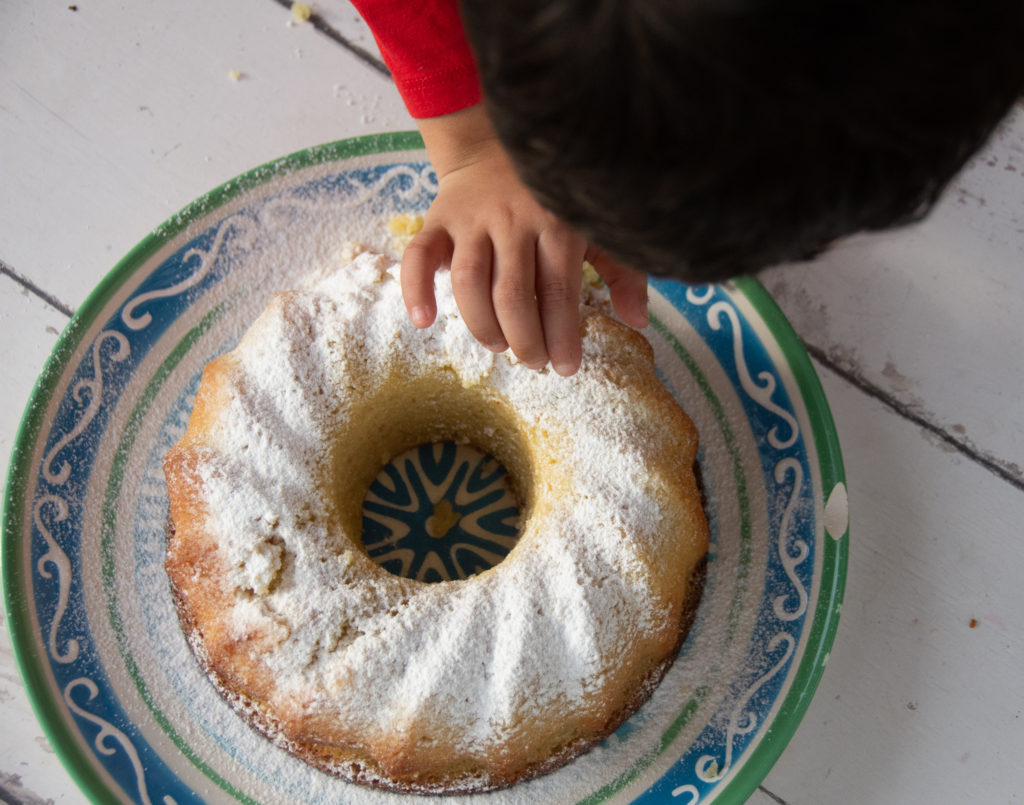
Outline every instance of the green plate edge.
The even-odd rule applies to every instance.
[[[725,805],[742,805],[764,780],[797,730],[823,675],[836,634],[845,591],[849,546],[849,523],[840,538],[833,538],[822,530],[822,574],[819,584],[819,595],[806,648],[789,689],[769,728],[735,776],[720,801]],[[810,420],[820,476],[824,507],[830,493],[838,485],[847,483],[838,436],[823,387],[803,343],[782,311],[763,285],[754,277],[742,277],[732,281],[763,319],[775,338],[792,372]]]
[[[68,728],[62,711],[49,696],[48,671],[37,651],[27,602],[12,593],[20,579],[23,560],[23,502],[32,449],[42,429],[42,415],[58,380],[91,325],[120,288],[148,258],[196,220],[251,189],[299,169],[358,156],[424,148],[419,132],[409,131],[355,137],[305,149],[257,167],[214,188],[157,227],[116,264],[84,301],[65,328],[33,389],[15,437],[2,504],[2,573],[5,611],[12,647],[32,708],[54,750],[76,784],[96,805],[108,805],[111,790]],[[824,539],[823,575],[820,589],[832,593],[819,599],[807,648],[792,685],[769,730],[729,786],[740,797],[732,801],[742,804],[763,780],[795,732],[819,682],[836,633],[845,584],[848,549],[848,533],[838,540]],[[803,345],[780,309],[756,278],[740,278],[734,283],[770,327],[791,369],[806,404],[814,435],[823,493],[845,480],[840,448],[826,396]]]

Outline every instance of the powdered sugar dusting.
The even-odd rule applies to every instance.
[[[476,342],[459,317],[446,273],[437,275],[438,317],[429,331],[416,330],[406,316],[395,265],[383,256],[349,251],[302,289],[276,298],[233,353],[240,368],[227,410],[220,416],[200,465],[202,494],[212,516],[211,529],[234,569],[229,581],[237,590],[234,626],[240,639],[256,630],[274,636],[274,650],[263,655],[283,693],[367,736],[419,729],[440,729],[467,756],[515,738],[534,722],[578,709],[636,643],[666,622],[667,605],[648,590],[647,578],[667,536],[658,528],[663,515],[643,450],[623,429],[621,413],[632,405],[626,392],[586,369],[607,346],[594,337],[584,342],[583,371],[571,378],[527,370],[507,355],[494,355]],[[372,570],[356,535],[338,528],[326,467],[328,433],[359,424],[351,419],[354,403],[369,398],[396,369],[415,375],[452,370],[465,388],[487,382],[537,433],[550,433],[563,457],[561,471],[574,473],[575,498],[545,501],[545,535],[536,519],[526,524],[517,547],[495,571],[461,582],[424,585]],[[584,320],[598,311],[583,305]]]

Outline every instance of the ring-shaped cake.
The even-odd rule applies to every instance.
[[[493,354],[475,342],[457,312],[446,271],[437,277],[438,319],[429,330],[418,330],[406,319],[396,267],[380,255],[351,253],[298,290],[278,294],[234,349],[206,367],[186,433],[165,459],[172,523],[166,567],[190,644],[222,694],[252,725],[298,757],[356,782],[416,793],[476,791],[505,786],[560,766],[609,734],[644,702],[678,652],[695,607],[708,534],[694,473],[698,437],[693,424],[656,377],[647,340],[593,306],[582,304],[583,368],[571,378],[529,370],[507,354]],[[369,559],[361,544],[362,497],[382,466],[410,446],[447,441],[470,442],[508,467],[521,505],[518,543],[501,563],[468,579],[428,584],[389,573]]]

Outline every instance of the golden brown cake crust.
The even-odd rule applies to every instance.
[[[596,310],[583,308],[584,363],[574,379],[536,372],[482,349],[464,329],[447,288],[439,288],[439,324],[420,332],[406,322],[394,269],[378,256],[362,255],[306,291],[279,295],[234,351],[208,364],[185,435],[165,459],[172,522],[165,565],[185,631],[199,661],[227,701],[258,731],[315,766],[362,784],[424,794],[500,788],[559,767],[607,736],[645,701],[671,664],[689,628],[700,590],[708,532],[693,471],[697,445],[696,428],[654,374],[652,349],[642,336]],[[361,498],[378,468],[404,448],[439,440],[467,440],[499,458],[518,480],[525,507],[518,544],[500,565],[464,581],[427,584],[393,576],[374,564],[360,547]]]

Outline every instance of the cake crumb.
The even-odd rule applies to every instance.
[[[241,80],[244,76],[244,72],[234,69],[229,71],[229,77],[232,81],[237,82]]]
[[[425,218],[421,215],[409,213],[403,213],[392,216],[388,222],[388,230],[392,237],[392,249],[399,253],[403,252],[405,248],[416,234],[422,230]]]
[[[582,269],[584,281],[588,283],[592,287],[596,289],[602,288],[604,284],[602,279],[593,265],[588,261],[584,261],[583,264]]]
[[[415,234],[422,230],[424,219],[422,215],[403,213],[392,216],[389,220],[388,225],[389,232],[393,235]]]
[[[292,2],[291,9],[294,19],[300,22],[306,22],[312,17],[312,8],[307,4],[300,2]]]

